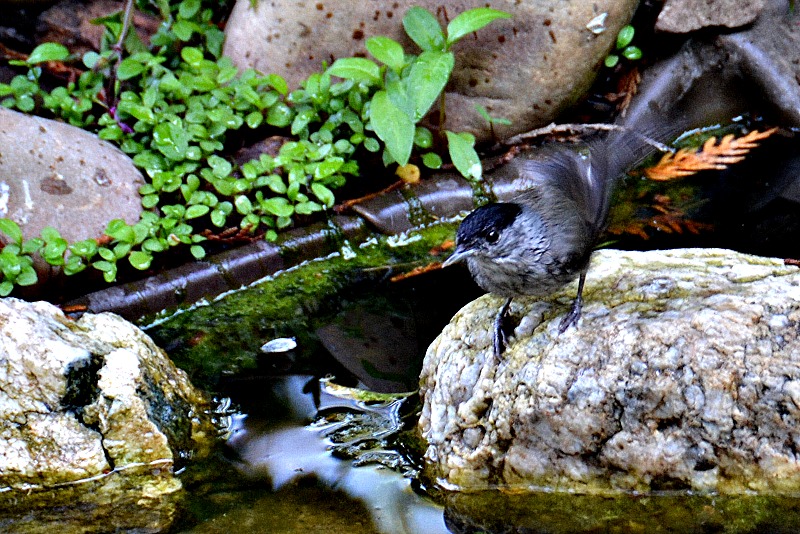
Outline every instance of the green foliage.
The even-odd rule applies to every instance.
[[[604,63],[607,68],[612,68],[619,64],[620,56],[631,61],[635,61],[641,59],[642,55],[642,51],[638,47],[631,45],[635,34],[634,26],[626,25],[620,31],[617,36],[614,53],[610,54],[605,58]]]
[[[370,109],[368,126],[385,145],[383,157],[385,163],[408,164],[414,145],[420,148],[429,148],[432,144],[419,144],[420,140],[430,139],[430,135],[420,137],[418,123],[441,96],[454,67],[454,56],[450,48],[460,39],[499,18],[509,18],[509,14],[489,8],[478,8],[465,11],[452,20],[444,31],[432,13],[420,7],[412,7],[404,14],[403,25],[406,33],[422,51],[419,55],[406,54],[399,43],[386,37],[371,37],[366,42],[367,51],[384,66],[365,58],[341,58],[334,62],[326,73],[369,87],[372,93],[369,103]],[[475,161],[479,161],[474,149],[474,138],[467,147],[469,140],[459,136],[457,148],[450,145],[449,153],[454,164],[464,176],[479,179],[482,172],[473,166]],[[435,168],[441,165],[441,160],[427,154],[423,155],[423,164],[431,164]],[[454,138],[447,134],[448,143]]]
[[[120,146],[149,179],[139,190],[145,212],[135,225],[119,220],[110,221],[100,242],[92,239],[69,244],[52,227],[24,243],[17,224],[0,218],[0,231],[8,238],[0,254],[0,295],[7,295],[15,286],[36,283],[32,255],[38,255],[70,276],[92,266],[109,282],[116,280],[119,260],[125,259],[134,269],[149,270],[156,255],[175,247],[185,247],[194,258],[204,258],[205,230],[236,228],[272,239],[299,218],[331,208],[335,202],[334,191],[359,172],[358,154],[381,153],[385,164],[407,164],[415,147],[424,151],[422,162],[433,169],[443,165],[430,130],[417,125],[441,95],[453,69],[454,57],[450,49],[460,38],[507,14],[484,7],[461,13],[443,30],[433,15],[422,8],[410,8],[402,24],[422,50],[419,55],[407,54],[399,43],[385,37],[372,37],[365,44],[379,64],[367,58],[340,58],[326,71],[313,74],[293,92],[278,74],[261,75],[250,69],[240,74],[229,59],[221,56],[223,33],[212,20],[220,4],[206,0],[158,1],[156,5],[165,21],[146,48],[133,31],[125,32],[122,12],[94,21],[106,28],[101,51],[85,53],[81,62],[86,68],[76,80],[47,92],[40,85],[43,61],[75,61],[63,45],[48,42],[36,47],[27,60],[10,63],[28,70],[0,87],[0,105],[26,112],[48,113]],[[265,154],[240,166],[226,156],[226,142],[232,132],[256,129],[293,136],[274,156]],[[472,135],[447,133],[450,158],[463,175],[478,179],[481,173]],[[332,76],[343,80],[333,84]]]

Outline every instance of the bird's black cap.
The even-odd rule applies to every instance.
[[[491,231],[499,232],[511,225],[515,220],[521,211],[521,207],[515,203],[494,203],[479,208],[474,211],[463,220],[457,231],[457,242],[463,243],[476,238],[486,238]]]

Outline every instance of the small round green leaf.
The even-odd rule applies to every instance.
[[[441,157],[437,154],[432,152],[428,152],[422,156],[422,160],[425,167],[432,169],[439,169],[442,165],[442,161]]]
[[[149,268],[151,264],[152,260],[152,255],[147,252],[141,251],[132,251],[129,256],[129,263],[135,268],[139,270],[145,270]]]
[[[7,280],[3,280],[0,284],[0,296],[4,297],[9,295],[14,289],[14,285],[11,281]]]
[[[184,47],[181,51],[181,56],[188,64],[193,65],[199,65],[203,61],[204,57],[203,53],[200,49],[193,47]]]
[[[237,210],[240,214],[245,215],[252,213],[252,203],[248,197],[244,195],[239,195],[234,199],[234,204]]]
[[[415,146],[425,149],[430,148],[433,144],[433,135],[430,130],[424,127],[417,126],[415,130],[414,138],[414,142]]]
[[[200,245],[192,245],[190,248],[190,252],[194,258],[198,259],[199,260],[204,258],[205,256],[205,252],[204,248]]]
[[[622,51],[622,55],[627,59],[633,61],[641,59],[642,55],[642,50],[635,46],[628,46]]]
[[[332,191],[322,184],[318,183],[311,183],[311,189],[314,194],[325,206],[329,208],[333,206],[335,199],[334,195]]]
[[[274,215],[280,217],[289,217],[294,213],[294,209],[285,197],[274,197],[264,201],[262,205],[265,210]]]
[[[117,77],[121,80],[127,80],[139,75],[147,68],[142,63],[131,58],[125,58],[119,65],[117,71]]]
[[[288,126],[292,121],[294,116],[294,112],[288,105],[283,102],[279,102],[269,108],[266,120],[268,124],[280,128]]]
[[[632,42],[635,32],[635,28],[631,25],[625,25],[619,32],[617,36],[616,43],[616,48],[620,50],[628,46]]]
[[[200,217],[206,215],[210,210],[209,206],[200,204],[201,205],[193,205],[189,207],[186,211],[185,216],[186,219],[191,219]]]

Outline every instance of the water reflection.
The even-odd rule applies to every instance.
[[[261,411],[258,406],[248,415],[238,415],[232,418],[228,446],[236,454],[236,468],[250,481],[268,481],[273,491],[283,491],[310,477],[332,492],[338,491],[363,503],[371,518],[375,531],[384,534],[447,533],[441,507],[413,491],[410,478],[383,466],[369,465],[354,467],[352,460],[336,458],[331,450],[336,447],[357,447],[369,440],[365,437],[355,437],[352,428],[353,416],[383,414],[390,422],[388,428],[372,433],[372,439],[382,439],[381,433],[391,432],[393,424],[400,425],[396,404],[388,403],[373,405],[332,395],[324,386],[320,392],[309,387],[314,379],[308,376],[290,376],[273,379],[270,385],[271,396],[279,397],[271,400],[272,410]],[[308,425],[320,412],[342,415],[319,420],[316,424]]]

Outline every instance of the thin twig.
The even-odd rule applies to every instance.
[[[515,145],[530,139],[541,137],[558,133],[584,134],[589,132],[598,131],[627,131],[641,138],[644,142],[662,152],[670,152],[674,151],[670,147],[647,136],[619,125],[604,123],[591,123],[583,124],[575,123],[561,124],[551,123],[550,125],[517,135],[503,142],[504,145]]]

